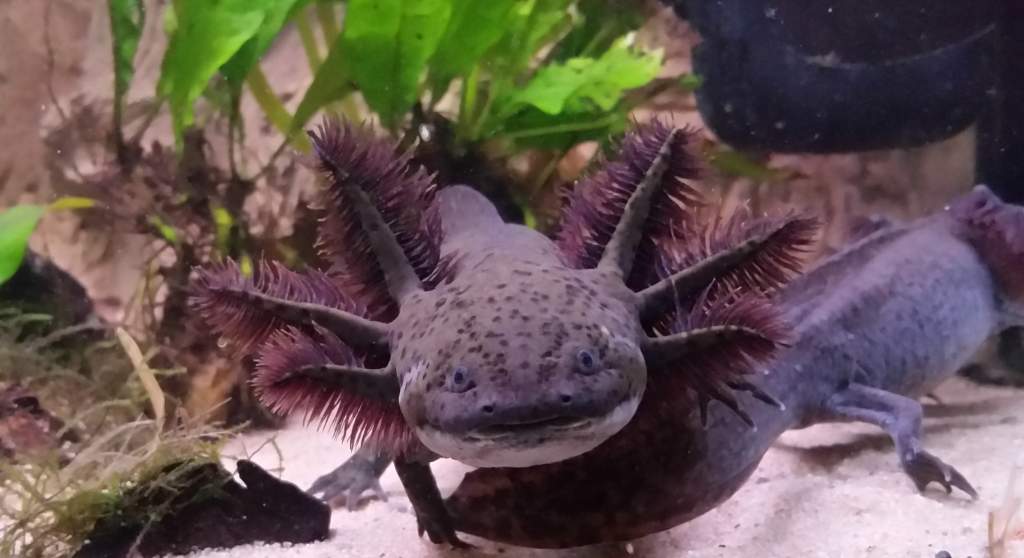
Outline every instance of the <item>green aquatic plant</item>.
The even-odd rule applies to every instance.
[[[74,197],[63,197],[48,205],[30,204],[16,205],[0,212],[0,286],[13,276],[20,266],[24,257],[30,239],[42,217],[48,212],[91,207],[94,202],[86,198]]]
[[[386,127],[395,132],[406,125],[416,106],[435,108],[450,90],[458,88],[459,102],[455,120],[459,141],[471,142],[508,135],[516,146],[539,145],[564,149],[578,142],[601,138],[623,129],[631,106],[625,94],[654,80],[661,66],[661,52],[641,49],[632,44],[631,33],[642,24],[637,7],[608,0],[497,0],[489,3],[470,0],[349,0],[345,2],[298,0],[225,1],[177,0],[167,10],[165,21],[169,40],[157,92],[169,103],[177,138],[194,122],[194,105],[216,77],[226,82],[236,125],[238,99],[246,86],[272,124],[298,148],[309,149],[302,127],[318,110],[342,100],[353,113],[351,102],[357,93]],[[298,29],[313,77],[292,114],[287,110],[262,71],[258,60],[290,23]],[[115,29],[115,43],[136,41],[135,27],[127,23]],[[309,12],[314,11],[327,51],[321,56]],[[120,21],[135,22],[142,12],[131,11],[123,0]],[[131,48],[115,48],[120,68]],[[122,70],[122,80],[131,76]]]

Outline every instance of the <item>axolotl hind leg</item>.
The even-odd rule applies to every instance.
[[[922,407],[917,401],[891,392],[851,382],[848,387],[832,396],[825,405],[826,418],[837,421],[858,421],[875,425],[883,429],[893,440],[903,468],[919,490],[923,491],[932,481],[941,484],[949,494],[955,486],[976,500],[978,494],[964,476],[951,466],[922,448]]]

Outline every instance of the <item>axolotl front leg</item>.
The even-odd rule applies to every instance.
[[[360,448],[347,460],[331,472],[316,479],[306,493],[319,496],[326,502],[330,503],[344,498],[347,509],[354,510],[359,500],[366,491],[371,490],[378,499],[386,502],[387,498],[380,484],[380,477],[393,462],[397,473],[417,516],[418,531],[421,536],[425,533],[431,541],[438,544],[448,543],[456,547],[468,546],[457,537],[454,526],[446,509],[435,479],[427,463],[400,459],[396,460],[370,447],[365,446]]]

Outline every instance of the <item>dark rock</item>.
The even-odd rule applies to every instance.
[[[49,327],[55,329],[85,322],[95,318],[94,306],[86,290],[78,280],[46,258],[28,250],[21,265],[12,277],[0,287],[0,302],[5,306],[12,306],[26,312],[43,313],[54,317]]]
[[[227,471],[213,463],[177,463],[163,470],[164,475],[185,471],[177,483],[178,490],[170,491],[161,483],[144,483],[124,496],[125,505],[117,513],[97,521],[88,540],[76,554],[76,558],[108,558],[127,557],[133,549],[142,557],[170,554],[182,554],[205,548],[224,548],[257,542],[276,543],[306,543],[323,540],[328,536],[331,511],[328,505],[305,493],[293,484],[281,481],[250,461],[240,460],[238,464],[238,472],[244,486],[234,480]],[[146,526],[145,521],[157,509],[172,510],[167,514]]]

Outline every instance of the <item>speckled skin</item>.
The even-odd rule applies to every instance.
[[[444,252],[458,255],[459,272],[454,280],[431,291],[416,292],[403,302],[392,341],[393,361],[401,382],[400,406],[408,422],[416,429],[430,428],[445,435],[461,436],[487,426],[534,422],[555,417],[574,417],[599,420],[621,405],[637,404],[645,389],[646,371],[639,347],[644,334],[637,316],[636,295],[612,274],[595,270],[570,270],[562,262],[552,240],[526,227],[504,223],[491,204],[466,187],[449,187],[441,192],[439,201],[446,226]],[[459,447],[432,448],[435,452],[471,463],[494,459],[486,444],[468,443]],[[623,416],[621,424],[601,430],[600,423],[585,427],[578,437],[579,449],[564,449],[576,455],[595,446],[623,426],[630,416]],[[600,370],[584,373],[577,366],[578,351],[589,350]],[[517,451],[547,443],[545,431],[536,431],[534,439],[521,434]],[[557,460],[565,457],[557,448],[527,460]],[[453,369],[465,368],[462,388],[452,383]],[[430,447],[430,436],[419,436]]]
[[[765,362],[783,346],[787,328],[766,296],[801,269],[800,256],[817,228],[814,218],[754,216],[740,210],[724,221],[713,217],[702,196],[689,182],[701,174],[693,154],[700,145],[696,131],[653,120],[622,138],[619,158],[607,161],[575,187],[553,240],[523,226],[504,223],[493,206],[473,188],[453,185],[437,191],[431,178],[394,145],[331,120],[309,135],[328,183],[319,203],[329,211],[318,230],[318,245],[329,264],[325,269],[289,270],[279,263],[263,262],[251,276],[231,261],[196,272],[192,307],[239,351],[256,351],[253,385],[262,402],[278,413],[305,411],[307,418],[333,423],[339,434],[391,457],[416,513],[418,526],[433,542],[462,547],[429,468],[429,461],[441,456],[484,468],[529,468],[558,463],[593,451],[630,424],[655,374],[668,379],[676,411],[720,400],[751,427],[750,416],[740,408],[732,392],[752,392],[765,406],[779,404],[750,379],[756,362]],[[374,485],[365,474],[378,474],[375,459],[339,472],[338,482],[314,482],[327,495]]]
[[[747,396],[742,400],[759,428],[750,430],[725,408],[713,404],[707,429],[701,429],[695,412],[680,412],[678,403],[660,398],[658,386],[652,383],[633,421],[624,430],[594,451],[566,462],[525,469],[482,469],[469,473],[446,503],[458,530],[503,542],[534,547],[567,547],[627,540],[668,529],[708,512],[737,491],[754,471],[767,450],[783,431],[829,421],[867,420],[885,428],[892,437],[905,470],[920,487],[930,481],[950,483],[973,493],[957,472],[923,450],[920,439],[921,406],[911,398],[925,393],[955,373],[987,337],[1008,326],[1024,323],[1020,302],[1005,299],[988,267],[961,233],[962,225],[945,212],[906,226],[884,228],[825,260],[780,294],[797,329],[797,340],[763,379],[765,388],[786,403],[785,412],[759,405]]]

